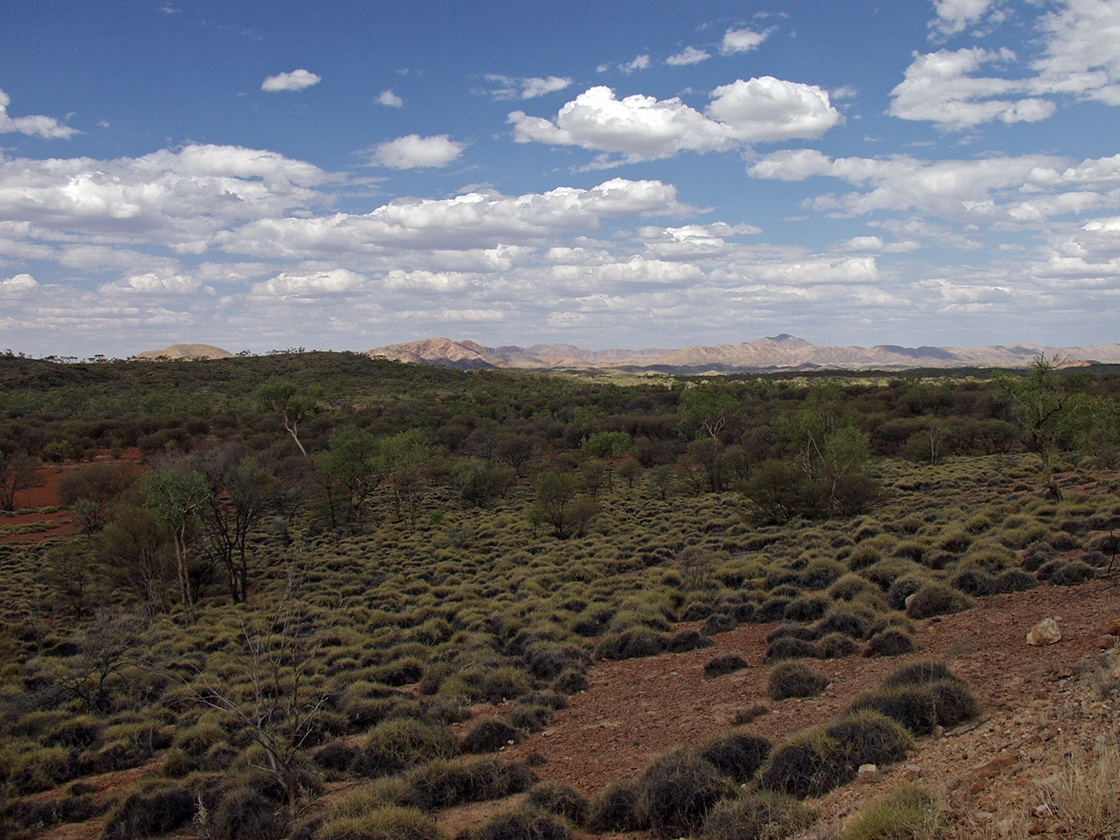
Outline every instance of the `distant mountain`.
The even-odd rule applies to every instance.
[[[486,347],[472,341],[456,341],[440,338],[386,346],[368,351],[369,356],[462,369],[487,368],[509,368],[539,370],[584,369],[622,369],[686,373],[836,369],[842,370],[983,367],[1024,367],[1041,353],[1051,356],[1056,354],[1071,364],[1120,363],[1120,343],[1073,347],[1045,347],[1028,344],[971,348],[880,345],[868,348],[855,346],[817,346],[787,333],[746,343],[688,347],[676,350],[655,349],[635,350],[612,349],[595,351],[564,344],[539,344],[526,348],[516,346]]]
[[[136,354],[133,358],[137,359],[160,360],[166,359],[171,360],[214,359],[231,358],[234,354],[221,348],[204,344],[176,344],[161,350],[149,350]]]

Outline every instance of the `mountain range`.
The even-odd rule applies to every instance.
[[[675,373],[846,369],[900,370],[918,368],[1025,367],[1040,355],[1059,358],[1065,364],[1120,363],[1120,343],[1070,347],[1046,347],[1030,344],[996,345],[981,347],[905,347],[893,345],[859,346],[819,346],[787,334],[742,343],[684,347],[680,349],[588,350],[565,344],[538,344],[527,347],[511,346],[487,347],[470,340],[459,341],[437,338],[381,347],[367,351],[369,356],[462,369],[487,368],[507,368],[533,370],[606,369]]]

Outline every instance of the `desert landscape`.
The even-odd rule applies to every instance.
[[[14,838],[382,838],[386,840],[633,837],[779,838],[1119,837],[1120,572],[1116,371],[1107,365],[1063,367],[1040,355],[1026,370],[970,369],[954,373],[798,372],[723,376],[566,374],[405,364],[360,354],[293,353],[202,359],[64,363],[0,357],[2,486],[11,499],[0,514],[3,693],[3,836]]]

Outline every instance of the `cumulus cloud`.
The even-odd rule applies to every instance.
[[[684,66],[698,64],[708,59],[712,56],[706,51],[690,46],[680,52],[673,55],[666,59],[665,63],[669,65],[678,66]]]
[[[467,144],[450,140],[448,135],[442,135],[427,137],[412,134],[379,144],[373,149],[370,160],[371,164],[398,170],[421,168],[441,168],[449,165],[459,158]]]
[[[573,82],[570,78],[553,76],[543,77],[516,78],[495,74],[487,74],[485,79],[500,86],[490,91],[491,96],[496,100],[531,99],[568,88]]]
[[[201,282],[195,277],[178,273],[156,272],[148,272],[141,274],[131,275],[101,286],[100,291],[111,295],[122,294],[137,294],[149,297],[171,296],[176,297],[193,296],[203,289]]]
[[[618,100],[610,87],[593,87],[562,107],[554,120],[533,117],[519,111],[509,114],[516,141],[578,146],[621,156],[621,163],[669,157],[683,151],[721,151],[751,143],[818,138],[842,119],[830,102],[828,94],[819,87],[764,77],[717,87],[711,94],[712,100],[705,113],[693,109],[677,98],[662,100],[637,94]]]
[[[397,95],[390,89],[381,92],[375,99],[375,103],[388,107],[399,108],[403,107],[403,99]]]
[[[1041,27],[1046,43],[1045,55],[1033,64],[1033,69],[1038,73],[1037,86],[1042,91],[1068,94],[1100,101],[1113,106],[1120,105],[1120,51],[1115,47],[1120,41],[1120,4],[1114,0],[1068,0],[1056,10],[1042,17]]]
[[[10,98],[4,91],[0,89],[0,133],[20,133],[39,137],[46,139],[68,138],[80,132],[76,129],[61,123],[57,119],[45,116],[26,116],[13,118],[8,115],[7,108],[10,103]]]
[[[306,267],[306,268],[282,272],[253,288],[254,294],[267,294],[281,299],[298,298],[313,298],[343,295],[353,292],[363,287],[367,281],[362,275],[343,268]]]
[[[892,101],[887,113],[901,119],[933,122],[946,130],[964,130],[986,122],[998,121],[1006,123],[1035,122],[1049,118],[1056,109],[1055,103],[1036,96],[1016,96],[1030,92],[1033,86],[1030,80],[1018,80],[999,77],[973,75],[984,65],[1005,65],[1015,62],[1015,54],[1009,50],[987,50],[980,48],[965,48],[955,51],[941,50],[931,54],[918,55],[905,73],[904,80],[891,91]]]
[[[630,61],[619,65],[619,69],[625,74],[631,74],[637,71],[648,69],[651,65],[651,59],[649,54],[640,54]]]
[[[298,69],[289,73],[281,73],[277,75],[267,77],[261,85],[261,90],[266,92],[299,91],[319,83],[321,81],[321,77],[304,69]]]
[[[945,37],[961,33],[968,27],[978,23],[991,13],[1003,19],[998,10],[1002,0],[935,0],[934,5],[937,17],[929,23],[929,27]]]
[[[725,32],[721,45],[721,53],[727,55],[756,49],[769,37],[770,31],[757,32],[748,28],[742,29],[730,29]]]
[[[22,273],[7,279],[0,280],[0,293],[23,292],[38,288],[39,284],[30,274]]]

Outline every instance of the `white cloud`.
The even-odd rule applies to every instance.
[[[1044,16],[1041,25],[1046,41],[1045,55],[1032,65],[1038,73],[1037,88],[1045,92],[1071,94],[1100,101],[1113,106],[1120,105],[1120,51],[1116,48],[1120,40],[1120,3],[1115,0],[1066,0],[1058,9]]]
[[[995,51],[978,48],[966,48],[955,51],[942,50],[935,53],[917,55],[905,74],[905,79],[891,91],[892,101],[887,114],[906,120],[931,121],[948,130],[964,130],[985,122],[1000,121],[1006,123],[1035,122],[1049,118],[1056,110],[1055,103],[1035,96],[1015,97],[1029,92],[1033,87],[1031,81],[973,75],[984,65],[1015,63],[1015,54],[1008,50]]]
[[[161,297],[166,296],[179,297],[195,295],[203,289],[202,285],[196,277],[178,273],[150,272],[125,277],[113,282],[101,285],[100,292],[112,295],[123,294],[127,295],[136,294],[152,297]]]
[[[38,288],[40,284],[29,274],[21,273],[7,279],[0,281],[0,294],[23,292]]]
[[[712,56],[706,51],[690,46],[680,52],[671,56],[665,60],[665,64],[676,66],[685,66],[697,64],[709,59]]]
[[[267,294],[281,299],[296,298],[316,298],[326,296],[344,295],[361,289],[366,283],[366,278],[359,274],[343,268],[308,267],[283,272],[254,287],[254,294]]]
[[[466,144],[450,140],[448,135],[442,135],[427,137],[412,134],[379,144],[373,150],[370,160],[371,164],[399,170],[418,168],[441,168],[450,165],[462,154]]]
[[[545,77],[516,78],[495,74],[488,74],[484,78],[501,86],[489,92],[495,100],[530,99],[535,98],[567,88],[573,81],[569,78],[553,76]]]
[[[818,87],[763,77],[722,86],[714,90],[706,115],[686,105],[678,98],[663,100],[637,94],[618,100],[610,87],[593,87],[562,107],[553,120],[529,116],[519,111],[510,113],[508,121],[515,126],[515,141],[579,146],[622,156],[622,162],[665,158],[686,150],[702,152],[724,150],[750,143],[817,138],[842,120],[826,93]]]
[[[4,91],[0,89],[0,133],[19,133],[38,136],[44,139],[68,138],[82,132],[63,124],[54,118],[43,116],[28,116],[12,118],[7,113],[7,107],[10,103],[10,98]]]
[[[625,74],[631,74],[637,71],[648,69],[651,65],[650,55],[646,54],[640,54],[629,62],[619,65],[619,69]]]
[[[771,30],[757,32],[748,28],[742,29],[730,29],[725,32],[721,45],[721,52],[726,55],[757,49],[768,37]]]
[[[934,4],[937,17],[929,23],[930,29],[936,29],[942,36],[949,36],[961,33],[968,27],[982,21],[989,12],[996,9],[1000,4],[1000,0],[935,0]]]
[[[388,107],[399,108],[403,107],[403,99],[397,95],[390,89],[381,92],[375,99],[375,103]]]
[[[267,77],[261,85],[261,90],[266,92],[299,91],[319,83],[321,81],[321,77],[304,69],[298,69],[289,73],[281,73],[277,75]]]

